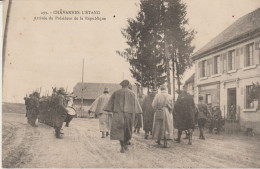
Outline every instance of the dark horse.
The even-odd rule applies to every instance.
[[[182,131],[187,131],[187,135],[189,140],[188,144],[191,145],[192,143],[192,134],[195,127],[195,118],[196,110],[194,101],[192,96],[186,92],[185,91],[179,92],[179,95],[177,100],[174,106],[174,113],[173,111],[174,119],[174,126],[177,130],[178,128],[178,138],[174,140],[179,143],[180,143],[181,139]]]

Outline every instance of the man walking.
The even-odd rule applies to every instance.
[[[54,123],[55,135],[58,139],[62,138],[61,135],[62,134],[60,130],[61,130],[63,123],[67,115],[66,102],[64,95],[66,95],[65,90],[65,89],[61,87],[57,92],[57,95],[54,95],[53,97],[55,105],[54,112]]]
[[[104,91],[104,93],[95,100],[92,104],[89,110],[92,112],[93,112],[99,116],[99,122],[100,130],[102,133],[102,138],[105,138],[105,135],[108,136],[110,131],[111,125],[112,113],[108,112],[103,110],[105,105],[108,103],[110,97],[108,88],[105,88]]]
[[[207,117],[209,114],[208,108],[206,104],[204,103],[203,102],[203,96],[199,96],[199,102],[197,106],[198,114],[198,118],[197,116],[199,129],[200,130],[200,134],[199,138],[203,140],[205,140],[204,134],[203,131],[205,125],[207,121]]]
[[[145,139],[148,139],[149,133],[149,131],[152,136],[152,132],[154,116],[156,110],[152,107],[152,103],[157,92],[156,90],[152,90],[152,92],[148,94],[148,96],[144,98],[142,106],[143,114],[143,125],[144,123],[143,129],[145,132]]]
[[[128,87],[131,83],[127,80],[123,80],[120,84],[123,88],[114,92],[111,96],[107,104],[104,109],[104,110],[109,112],[113,112],[113,115],[111,127],[111,131],[110,136],[111,140],[119,140],[120,142],[121,148],[120,152],[123,153],[128,149],[127,146],[127,141],[128,143],[132,136],[132,130],[135,114],[139,114],[143,112],[142,111],[137,99],[135,95]]]
[[[167,147],[167,139],[173,139],[173,118],[172,114],[173,104],[172,96],[167,93],[166,87],[167,86],[163,85],[160,87],[161,93],[157,94],[154,99],[152,105],[152,107],[156,110],[154,118],[153,133],[153,138],[158,140],[157,141],[158,145],[162,144],[160,143],[161,139],[164,139],[164,147]]]

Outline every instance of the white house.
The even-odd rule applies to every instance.
[[[255,133],[260,133],[260,110],[258,101],[250,102],[248,98],[250,88],[253,83],[260,82],[260,67],[259,63],[260,57],[260,7],[258,9],[242,17],[218,35],[207,44],[195,53],[192,58],[195,62],[194,94],[194,98],[196,103],[198,102],[198,96],[203,96],[206,103],[213,106],[220,106],[223,116],[227,119],[235,120],[239,122],[241,129],[252,128]],[[236,106],[236,116],[230,116],[230,106],[232,105]]]

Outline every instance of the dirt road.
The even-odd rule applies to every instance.
[[[54,129],[41,123],[37,128],[33,128],[27,124],[24,114],[3,113],[2,156],[3,167],[20,168],[24,167],[43,168],[73,168],[100,167],[104,168],[111,167],[203,167],[260,167],[260,139],[257,137],[250,137],[239,135],[212,135],[206,132],[206,140],[199,140],[197,130],[195,133],[193,145],[187,145],[187,140],[182,140],[182,143],[178,144],[171,141],[169,144],[170,148],[158,148],[153,140],[149,139],[147,140],[143,139],[145,133],[134,134],[131,142],[130,151],[124,154],[119,153],[120,148],[118,141],[112,141],[108,138],[102,139],[99,130],[97,119],[73,119],[69,128],[64,128],[64,139],[56,139],[54,136]]]

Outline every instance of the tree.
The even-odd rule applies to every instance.
[[[194,30],[188,30],[184,27],[188,22],[186,15],[186,5],[179,0],[141,0],[140,9],[135,19],[128,19],[128,23],[127,28],[122,30],[122,33],[127,40],[128,47],[122,52],[117,51],[117,53],[127,59],[131,66],[130,70],[133,76],[142,86],[150,88],[154,86],[156,87],[164,83],[165,83],[167,77],[169,93],[171,93],[170,80],[170,68],[173,72],[173,79],[177,75],[178,89],[180,89],[180,79],[187,68],[191,66],[190,56],[194,49],[194,47],[190,45],[194,37]],[[172,65],[169,65],[171,61]],[[175,88],[175,83],[173,85]]]
[[[162,35],[163,33],[161,29],[160,10],[161,5],[161,1],[153,0],[148,1],[141,1],[140,7],[140,11],[135,19],[128,19],[128,23],[127,28],[122,30],[123,35],[127,40],[127,44],[130,46],[122,52],[117,51],[117,53],[127,59],[131,66],[130,70],[133,76],[136,80],[140,84],[145,87],[151,88],[155,87],[156,88],[161,84],[165,83],[166,76],[164,75],[165,69],[163,60],[164,56],[164,51],[161,47],[164,45]]]
[[[186,16],[187,14],[186,10],[187,6],[180,0],[166,0],[164,1],[165,7],[165,12],[163,12],[164,16],[163,15],[164,20],[165,34],[166,34],[165,43],[167,43],[169,47],[169,49],[171,56],[173,76],[177,76],[178,91],[180,88],[181,83],[180,81],[184,73],[192,64],[190,57],[193,52],[194,48],[195,47],[191,45],[192,40],[194,39],[195,31],[193,30],[189,30],[185,27],[188,23],[188,20]],[[175,87],[175,84],[172,85]]]

